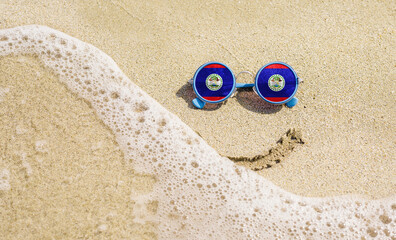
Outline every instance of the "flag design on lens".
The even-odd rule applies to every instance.
[[[292,97],[295,93],[297,89],[297,77],[293,70],[285,64],[281,63],[273,63],[268,65],[261,69],[256,79],[256,89],[261,97],[269,102],[274,103],[283,103]]]
[[[229,68],[222,64],[218,63],[211,63],[203,67],[202,67],[196,72],[194,80],[194,89],[198,97],[199,97],[208,102],[220,102],[228,98],[231,94],[234,89],[234,78],[233,74]]]
[[[210,90],[215,91],[219,90],[222,86],[223,82],[222,77],[217,74],[210,74],[206,79],[206,85]]]

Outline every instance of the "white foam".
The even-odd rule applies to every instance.
[[[142,199],[134,199],[141,204],[158,201],[158,205],[152,216],[139,213],[134,217],[138,222],[153,221],[158,222],[158,239],[299,239],[303,238],[320,239],[357,239],[375,236],[379,239],[389,238],[396,235],[394,215],[396,210],[395,197],[372,201],[352,197],[325,198],[327,199],[300,197],[284,191],[255,173],[244,168],[236,166],[229,160],[222,157],[179,119],[165,109],[133,83],[125,76],[110,57],[96,48],[60,32],[43,26],[24,26],[0,31],[0,55],[19,54],[31,54],[36,56],[49,68],[59,75],[59,79],[68,86],[70,90],[89,101],[101,119],[115,134],[118,142],[127,159],[131,161],[135,169],[142,173],[155,175],[157,180],[153,192],[142,195]],[[146,206],[139,209],[151,211]]]

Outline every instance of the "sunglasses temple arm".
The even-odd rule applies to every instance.
[[[202,109],[205,105],[206,103],[200,99],[198,98],[196,98],[192,100],[192,102],[195,107],[199,109]]]
[[[236,83],[236,88],[244,88],[253,87],[256,85],[252,83],[250,83],[252,84],[248,83]]]

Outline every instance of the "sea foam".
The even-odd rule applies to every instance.
[[[368,239],[374,237],[378,239],[394,239],[396,231],[395,224],[396,201],[394,197],[378,200],[368,200],[354,196],[326,198],[310,198],[298,196],[285,191],[250,170],[237,166],[227,158],[222,157],[183,122],[164,108],[126,77],[110,57],[93,46],[48,27],[34,25],[0,30],[0,56],[13,55],[34,55],[49,69],[56,73],[61,81],[72,91],[88,101],[95,110],[98,116],[113,132],[121,149],[136,171],[155,176],[156,180],[153,191],[134,199],[136,203],[134,207],[135,221],[139,223],[154,222],[158,224],[158,239]],[[7,188],[7,172],[3,170],[1,178],[3,188]],[[149,210],[149,204],[158,203],[155,211]],[[103,226],[98,230],[105,231],[107,227]],[[42,148],[41,142],[37,147]]]

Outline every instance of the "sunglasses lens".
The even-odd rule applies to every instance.
[[[280,104],[285,103],[292,99],[295,94],[297,90],[298,84],[298,79],[296,74],[292,68],[285,63],[277,62],[272,63],[268,64],[261,68],[256,76],[256,80],[255,87],[256,93],[262,98],[268,102],[275,104]]]
[[[234,75],[232,71],[224,64],[217,62],[211,62],[203,65],[197,70],[194,76],[193,85],[194,90],[198,98],[199,98],[203,101],[211,103],[218,103],[223,101],[230,97],[234,91],[236,85]]]

